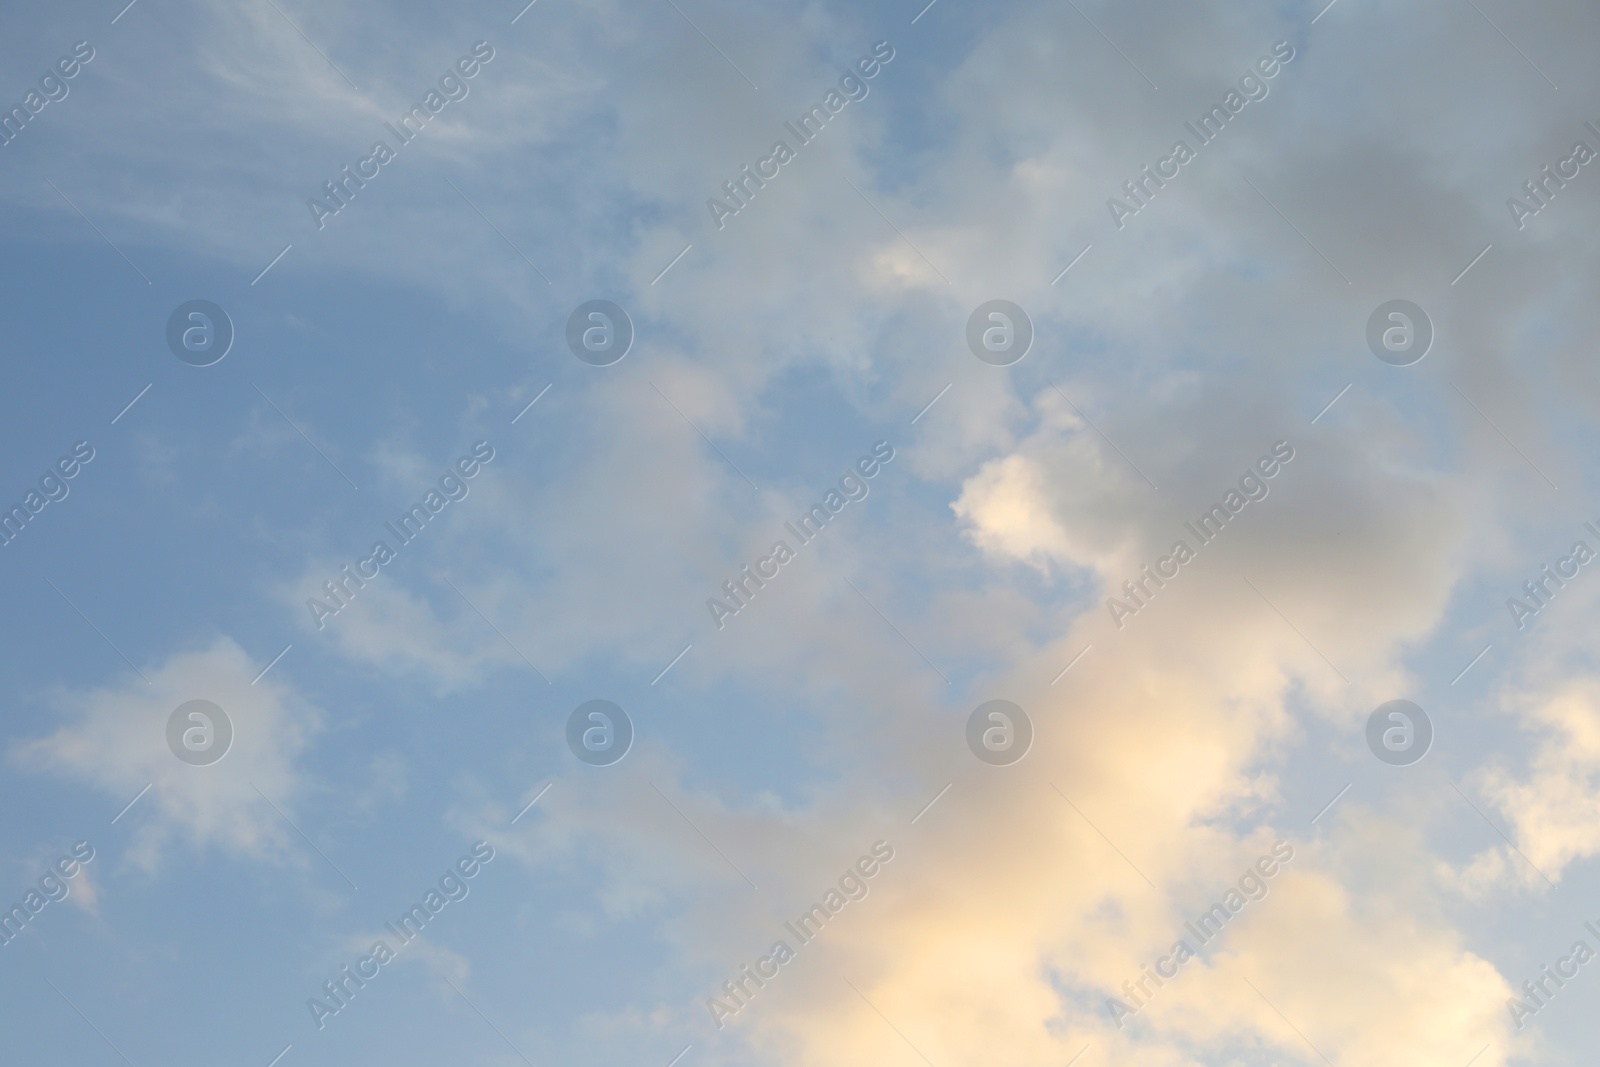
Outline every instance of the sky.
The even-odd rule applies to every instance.
[[[0,346],[0,597],[6,605],[0,788],[0,1012],[8,1060],[96,1065],[637,1064],[647,1067],[1576,1065],[1591,1062],[1600,960],[1600,577],[1596,260],[1600,10],[1569,0],[966,3],[488,2],[94,0],[0,13]]]

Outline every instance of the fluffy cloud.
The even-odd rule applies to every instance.
[[[192,846],[213,846],[255,860],[283,861],[289,855],[292,832],[272,803],[292,813],[308,785],[296,761],[322,722],[322,713],[297,693],[279,670],[250,685],[260,668],[232,639],[221,637],[204,648],[174,653],[161,664],[143,668],[149,684],[134,676],[92,689],[62,689],[53,696],[64,723],[49,736],[13,743],[8,755],[14,767],[48,771],[90,785],[120,807],[149,785],[151,790],[125,818],[135,826],[132,857],[143,866],[155,868],[164,849],[176,839]],[[225,709],[234,730],[232,746],[222,760],[207,766],[190,766],[178,760],[166,745],[167,719],[179,705],[194,699],[206,699]]]
[[[1506,815],[1515,829],[1514,838],[1532,866],[1556,881],[1570,864],[1600,853],[1600,828],[1589,815],[1600,800],[1600,682],[1586,677],[1563,681],[1553,692],[1529,701],[1519,720],[1525,729],[1539,735],[1525,774],[1517,775],[1501,765],[1488,767],[1478,777],[1483,793]]]

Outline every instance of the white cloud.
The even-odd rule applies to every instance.
[[[131,856],[141,866],[156,868],[163,851],[177,841],[193,846],[214,846],[250,859],[283,862],[292,851],[292,831],[264,796],[292,815],[308,784],[296,761],[322,722],[322,713],[298,694],[280,669],[250,685],[260,668],[231,638],[219,637],[208,646],[171,654],[164,662],[143,668],[149,684],[134,675],[94,689],[62,689],[53,696],[64,723],[49,736],[13,743],[8,756],[14,767],[47,771],[90,785],[120,808],[148,785],[150,790],[124,818],[133,834]],[[221,760],[205,767],[181,762],[166,745],[168,718],[179,705],[199,698],[221,706],[233,724],[232,746]]]

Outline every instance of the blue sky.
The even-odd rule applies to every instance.
[[[1593,967],[1512,1006],[1580,938],[1596,951],[1600,682],[1588,634],[1600,589],[1587,564],[1520,630],[1506,603],[1597,525],[1591,165],[1520,226],[1506,202],[1593,134],[1592,12],[1575,3],[1262,4],[721,4],[212,5],[141,0],[5,13],[0,104],[10,108],[82,40],[94,55],[0,152],[5,388],[0,391],[0,504],[17,504],[80,441],[94,454],[0,552],[9,686],[0,791],[0,906],[18,904],[80,840],[95,854],[0,952],[0,1019],[17,1062],[305,1065],[358,1063],[929,1064],[1580,1064],[1592,1042]],[[1269,892],[1120,1028],[1109,1002],[1278,839],[1296,850]],[[1296,453],[1219,535],[1119,628],[1107,603],[1281,441]],[[721,1027],[707,1005],[880,840],[895,852],[854,900]],[[895,457],[722,628],[706,605],[880,441]],[[477,445],[494,458],[323,627],[306,604]],[[306,204],[477,45],[487,60],[455,99],[320,228]],[[318,1020],[307,1005],[480,841],[495,855],[338,1014]],[[876,47],[894,58],[720,230],[706,205]],[[1109,203],[1278,44],[1284,61],[1255,99],[1119,227]],[[1436,736],[1421,762],[1389,767],[1366,747],[1368,715],[1397,697],[1425,708]],[[624,307],[636,338],[621,362],[593,367],[567,349],[567,317],[595,298]],[[1016,701],[1035,729],[1026,757],[991,767],[966,748],[967,717],[988,699]],[[568,715],[591,698],[621,705],[636,735],[620,762],[586,766],[566,744]],[[967,349],[967,317],[994,298],[1021,305],[1035,330],[1026,358],[997,368]],[[1391,367],[1367,348],[1367,318],[1394,298],[1421,305],[1436,334],[1421,362]],[[196,368],[167,348],[168,316],[194,298],[222,306],[236,334],[224,359]],[[190,699],[221,706],[235,734],[221,761],[193,767],[168,748],[168,718]]]

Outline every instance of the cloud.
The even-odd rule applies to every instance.
[[[1600,828],[1588,815],[1600,801],[1600,682],[1591,677],[1575,677],[1562,680],[1547,693],[1525,702],[1518,724],[1537,737],[1526,773],[1518,776],[1502,766],[1489,766],[1475,777],[1485,796],[1504,813],[1515,829],[1514,837],[1529,863],[1556,882],[1570,864],[1600,854]],[[1508,857],[1509,873],[1524,873],[1522,864]]]
[[[49,736],[12,743],[7,757],[14,767],[45,771],[93,787],[120,808],[148,785],[151,789],[124,818],[133,825],[132,858],[140,865],[154,870],[166,848],[178,841],[193,847],[211,846],[256,861],[283,862],[289,857],[291,832],[272,804],[292,813],[309,786],[296,761],[322,723],[322,713],[297,692],[280,670],[250,685],[260,668],[231,638],[219,637],[203,648],[172,653],[164,662],[143,669],[149,684],[136,677],[88,689],[62,688],[51,697],[64,723]],[[222,760],[207,766],[190,766],[178,760],[166,744],[168,718],[179,705],[197,698],[222,706],[234,730],[232,746]]]

